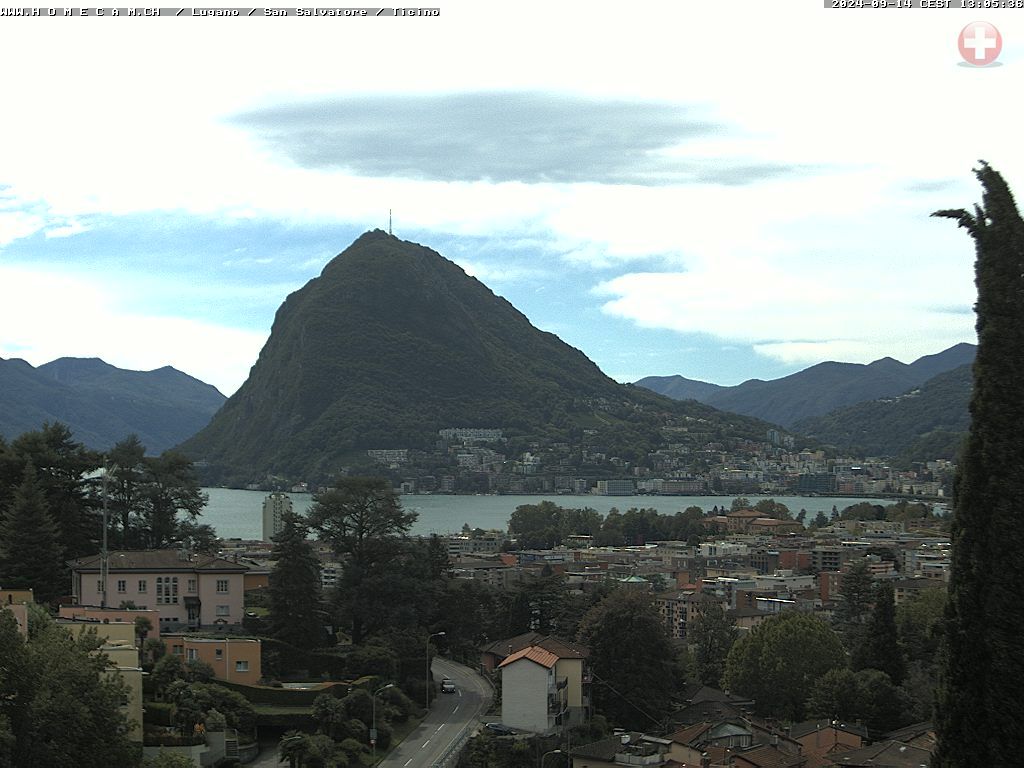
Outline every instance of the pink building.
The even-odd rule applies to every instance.
[[[129,601],[137,608],[155,610],[159,616],[158,626],[162,632],[183,629],[223,629],[241,625],[243,616],[245,565],[207,554],[192,554],[176,549],[133,551],[113,551],[109,555],[105,595],[107,607],[116,608]],[[72,572],[72,591],[77,605],[102,606],[104,601],[104,588],[101,577],[101,559],[98,554],[68,562]]]

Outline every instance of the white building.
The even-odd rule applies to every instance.
[[[263,503],[262,512],[262,540],[271,541],[272,537],[280,533],[284,526],[282,518],[284,514],[292,512],[292,500],[286,493],[275,492],[266,497]]]

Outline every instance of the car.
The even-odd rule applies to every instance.
[[[516,733],[516,730],[501,723],[488,723],[484,726],[493,733],[500,735],[512,735]]]
[[[441,693],[456,693],[456,688],[455,683],[451,679],[445,678],[441,681]]]

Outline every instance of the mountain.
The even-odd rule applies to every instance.
[[[969,404],[973,385],[972,365],[966,364],[934,377],[921,386],[894,397],[861,403],[797,422],[796,429],[823,442],[860,455],[899,457],[903,462],[933,458],[955,459],[963,438],[970,426]]]
[[[206,482],[236,483],[263,480],[269,475],[318,481],[365,459],[367,449],[436,450],[441,428],[474,427],[502,429],[508,442],[505,452],[556,442],[581,455],[584,444],[609,456],[638,457],[668,441],[721,438],[764,440],[767,425],[691,402],[681,403],[609,379],[581,352],[533,326],[525,316],[455,264],[427,248],[377,230],[364,234],[325,267],[322,274],[288,297],[277,312],[270,335],[247,379],[207,427],[180,447],[207,470]]]
[[[170,367],[146,372],[119,369],[95,358],[62,358],[35,368],[21,359],[0,360],[0,434],[8,439],[39,428],[47,421],[64,423],[71,429],[75,437],[90,448],[104,450],[131,433],[137,434],[150,453],[156,454],[176,445],[203,427],[226,399],[213,387]]]
[[[888,357],[866,364],[825,362],[782,378],[768,381],[753,379],[736,386],[724,387],[697,382],[679,376],[648,377],[635,384],[672,397],[680,397],[676,392],[723,410],[752,416],[793,429],[798,422],[853,404],[898,395],[921,385],[938,374],[973,362],[976,346],[968,344],[958,344],[937,354],[922,357],[910,364],[905,364]]]

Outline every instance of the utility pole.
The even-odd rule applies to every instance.
[[[102,533],[101,558],[101,608],[107,608],[107,599],[109,563],[108,542],[108,480],[109,466],[105,462],[102,488],[103,496]]]

